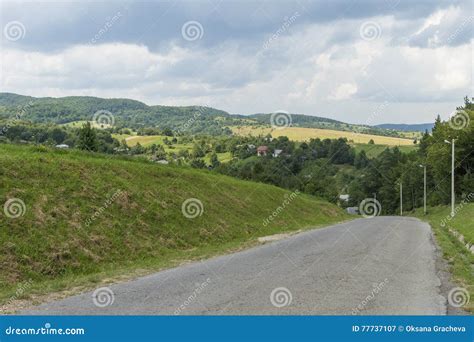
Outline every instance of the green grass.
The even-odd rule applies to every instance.
[[[349,218],[344,212],[332,204],[300,193],[268,226],[262,222],[282,204],[289,192],[280,188],[264,184],[243,181],[206,171],[159,165],[135,158],[116,157],[70,150],[53,150],[37,147],[0,144],[0,201],[1,207],[9,199],[18,198],[24,201],[26,209],[22,217],[8,219],[0,209],[0,302],[6,302],[15,292],[21,282],[31,280],[32,284],[23,296],[33,297],[74,288],[86,289],[98,283],[133,276],[176,265],[184,261],[204,258],[255,244],[258,237],[288,231],[331,224]],[[188,198],[198,198],[204,206],[203,214],[193,219],[184,217],[181,204]],[[101,212],[90,225],[85,224],[96,212]],[[122,195],[107,203],[118,190]]]
[[[216,153],[218,159],[221,163],[225,163],[231,161],[233,157],[232,156],[231,152],[225,152],[223,153]],[[210,161],[212,153],[208,153],[204,158],[202,158],[206,164],[210,164]]]
[[[180,150],[188,150],[188,152],[191,152],[193,148],[193,143],[181,143],[173,144],[170,146],[166,145],[163,141],[165,138],[172,139],[172,137],[168,137],[163,135],[141,136],[137,135],[113,134],[112,136],[116,139],[120,141],[124,139],[126,140],[127,145],[131,147],[136,145],[139,143],[143,146],[147,147],[153,145],[153,144],[162,145],[166,153],[171,152],[177,152]]]
[[[374,158],[376,157],[383,152],[386,148],[390,147],[391,148],[396,147],[394,146],[381,145],[373,144],[355,144],[353,145],[357,153],[363,150],[365,150],[366,153],[369,158]],[[403,145],[401,146],[397,146],[403,154],[404,153],[408,153],[416,150],[419,147],[416,145],[411,146],[407,145]]]
[[[458,208],[456,216],[449,221],[450,213],[450,207],[434,207],[428,208],[428,215],[424,217],[423,210],[418,209],[414,215],[421,219],[429,222],[435,234],[436,239],[442,250],[444,258],[449,262],[454,281],[469,291],[471,300],[465,308],[474,313],[474,257],[460,241],[449,232],[448,228],[453,229],[464,235],[466,242],[474,243],[474,203],[470,203],[456,206]]]

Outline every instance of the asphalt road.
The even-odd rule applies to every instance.
[[[441,315],[446,313],[446,301],[440,293],[440,279],[436,276],[435,251],[429,225],[413,218],[387,217],[378,217],[370,219],[359,219],[325,228],[312,230],[241,252],[214,258],[164,271],[131,281],[110,286],[110,292],[104,290],[95,296],[90,292],[42,305],[22,314],[143,314],[196,315],[273,314],[281,315],[308,314],[363,314]]]

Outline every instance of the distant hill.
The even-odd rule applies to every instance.
[[[300,114],[291,114],[291,127],[302,127],[311,128],[328,129],[342,131],[348,131],[358,133],[398,137],[399,135],[396,131],[370,126],[345,123],[340,121],[323,117]],[[263,114],[253,114],[248,117],[255,119],[260,123],[269,125],[271,122],[271,116],[274,114],[268,113]]]
[[[392,130],[398,131],[411,132],[424,132],[426,131],[431,132],[434,126],[434,123],[426,123],[422,124],[384,124],[376,125],[375,127]]]
[[[21,113],[21,119],[42,123],[48,123],[63,124],[75,121],[92,120],[95,113],[102,110],[112,112],[115,126],[137,129],[143,127],[152,127],[169,128],[173,130],[183,130],[184,126],[189,133],[220,134],[231,134],[230,130],[226,129],[226,125],[232,124],[235,119],[239,122],[240,118],[234,118],[227,112],[208,107],[190,106],[185,107],[169,106],[149,106],[139,101],[127,99],[107,99],[84,96],[77,96],[57,98],[46,97],[42,98],[37,98],[9,93],[0,93],[0,119],[7,119]]]
[[[192,134],[227,135],[232,134],[230,126],[271,126],[271,113],[266,113],[247,115],[230,114],[225,111],[209,107],[195,106],[149,106],[139,101],[119,98],[113,99],[108,99],[86,96],[73,96],[58,98],[47,97],[38,98],[10,93],[0,93],[0,120],[15,117],[20,113],[20,119],[40,123],[64,124],[77,121],[91,121],[95,113],[99,111],[108,111],[112,113],[115,127],[123,127],[135,129],[148,127],[169,128],[174,131]],[[323,117],[298,114],[291,114],[291,126],[300,127],[328,129],[386,136],[400,136],[396,130],[370,126],[350,124]]]

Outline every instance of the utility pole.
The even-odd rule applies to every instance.
[[[426,165],[418,165],[424,169],[424,213],[426,216],[427,212],[427,177]]]
[[[400,180],[400,216],[403,216],[403,191],[402,180]]]
[[[452,149],[451,178],[451,216],[454,217],[455,213],[455,191],[454,186],[455,178],[455,139],[452,139],[452,141],[445,140],[446,144],[451,144]]]
[[[374,197],[374,204],[373,202],[374,210],[374,214],[377,215],[378,215],[378,209],[377,204],[376,193],[373,193]]]

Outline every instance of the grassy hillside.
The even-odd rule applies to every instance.
[[[410,139],[404,139],[400,138],[366,134],[326,129],[295,127],[286,127],[279,129],[274,129],[270,127],[256,126],[237,126],[231,128],[234,134],[243,135],[250,135],[254,136],[271,134],[272,137],[287,136],[290,140],[299,141],[306,141],[311,138],[330,139],[336,139],[342,137],[344,137],[356,143],[360,143],[364,144],[368,143],[371,139],[374,140],[375,144],[391,146],[406,146],[413,145],[413,141]]]
[[[449,230],[450,229],[458,232],[464,236],[466,242],[474,243],[474,203],[463,204],[465,205],[458,204],[455,217],[450,220],[450,207],[444,206],[428,208],[428,216],[423,216],[423,210],[418,209],[415,214],[420,219],[428,221],[432,227],[436,237],[436,239],[442,250],[445,258],[449,262],[454,279],[460,286],[465,288],[469,291],[471,300],[465,308],[470,311],[474,312],[474,254],[470,253],[467,249]]]
[[[13,295],[21,282],[28,281],[32,284],[26,291],[27,295],[57,291],[79,285],[87,287],[93,283],[142,270],[154,270],[175,265],[185,260],[206,257],[255,243],[257,237],[319,225],[326,225],[346,219],[346,215],[337,207],[324,201],[302,194],[290,196],[290,192],[268,185],[242,181],[209,172],[154,164],[140,160],[96,155],[70,150],[48,150],[43,148],[0,144],[0,205],[14,198],[21,199],[25,204],[24,214],[16,218],[7,217],[7,211],[0,210],[0,302],[5,302]],[[186,218],[182,211],[183,202],[191,198],[198,198],[204,208],[196,218]],[[272,222],[264,225],[264,220],[278,210],[278,214]],[[9,214],[17,214],[11,206]]]

